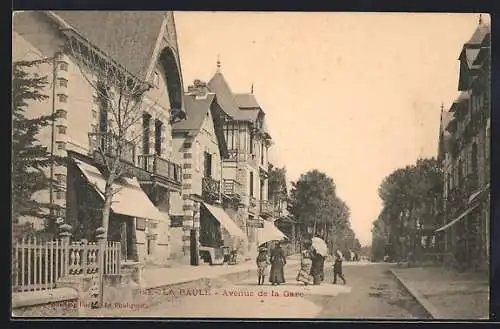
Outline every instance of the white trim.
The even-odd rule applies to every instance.
[[[155,46],[151,55],[150,63],[147,71],[146,72],[145,80],[148,81],[151,75],[155,68],[157,61],[158,57],[158,53],[160,49],[161,43],[162,45],[163,36],[165,33],[167,17],[164,15],[160,31],[157,38]]]

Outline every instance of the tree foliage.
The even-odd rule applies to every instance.
[[[286,174],[286,168],[284,167],[281,168],[270,165],[269,171],[268,184],[268,195],[270,199],[277,203],[277,201],[287,200],[288,196]]]
[[[354,249],[358,250],[362,247],[356,238],[350,224],[350,210],[346,203],[336,195],[336,186],[332,178],[317,170],[313,170],[301,175],[297,182],[292,182],[292,189],[290,195],[289,211],[303,230],[301,233],[307,236],[309,231],[313,234],[318,234],[324,238],[330,246],[330,250],[338,248],[343,250],[350,249]]]
[[[56,115],[29,116],[28,112],[32,104],[46,100],[49,97],[42,92],[49,83],[46,76],[39,76],[31,71],[46,61],[18,61],[13,64],[12,95],[12,213],[13,224],[18,224],[20,217],[26,216],[46,219],[46,226],[49,231],[54,230],[54,217],[49,210],[59,208],[51,204],[38,201],[33,197],[35,193],[48,189],[51,183],[51,178],[43,171],[50,167],[52,163],[61,163],[63,159],[52,155],[46,147],[40,144],[38,137],[41,129],[49,125],[56,119]],[[52,181],[53,186],[57,183]]]
[[[391,257],[406,257],[415,251],[415,246],[419,246],[417,230],[424,225],[435,225],[440,218],[435,214],[439,212],[441,195],[443,188],[443,175],[439,162],[433,158],[428,159],[420,159],[414,164],[396,170],[384,179],[379,187],[379,196],[383,202],[383,209],[378,220],[385,224],[388,237],[386,243],[390,246],[389,251]]]

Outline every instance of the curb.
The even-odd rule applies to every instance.
[[[416,288],[409,283],[402,280],[400,276],[397,275],[393,269],[389,269],[391,273],[397,280],[409,293],[423,308],[429,316],[433,319],[445,319],[445,317],[424,297],[418,292]]]

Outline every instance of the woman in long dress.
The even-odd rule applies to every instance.
[[[311,284],[313,283],[313,279],[310,273],[311,271],[312,261],[311,256],[311,251],[309,248],[302,251],[301,266],[301,267],[297,275],[297,276],[296,280],[302,282],[306,285]]]
[[[286,265],[286,258],[284,252],[279,243],[277,243],[275,247],[271,250],[270,257],[271,267],[269,280],[272,285],[278,285],[285,282],[284,273],[284,265]]]

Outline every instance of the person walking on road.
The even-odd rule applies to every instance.
[[[280,285],[281,283],[285,283],[284,272],[284,267],[286,264],[286,258],[283,250],[279,242],[275,246],[271,251],[270,258],[271,265],[269,281],[274,285]]]
[[[267,252],[267,250],[263,248],[259,250],[259,254],[257,257],[256,261],[258,269],[258,285],[263,285],[265,281],[266,271],[267,273],[267,268],[269,264]]]
[[[309,245],[307,248],[302,251],[301,256],[301,267],[297,275],[297,276],[296,280],[302,282],[306,285],[311,284],[313,283],[313,279],[310,273],[311,271],[312,261],[311,259],[312,255],[312,251]]]
[[[319,285],[324,279],[324,264],[325,258],[320,254],[314,250],[313,249],[312,256],[312,263],[310,275],[311,274],[313,278],[313,284],[315,285]]]
[[[343,284],[346,284],[346,280],[343,274],[342,268],[343,256],[339,250],[338,249],[335,255],[335,259],[333,271],[334,273],[334,279],[333,284],[337,284],[337,275],[343,282]]]

